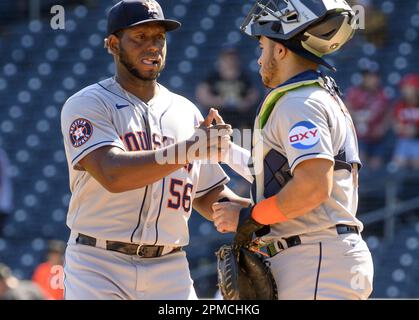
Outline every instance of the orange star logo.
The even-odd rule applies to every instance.
[[[78,141],[81,137],[85,136],[84,135],[83,130],[83,127],[78,127],[74,133],[74,135]]]

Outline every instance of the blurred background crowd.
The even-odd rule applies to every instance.
[[[62,299],[62,284],[60,280],[62,259],[69,230],[64,224],[70,195],[67,169],[60,128],[60,110],[65,100],[81,88],[113,75],[113,61],[103,48],[103,39],[106,34],[106,11],[116,0],[1,0],[0,5],[0,299]],[[333,75],[339,84],[356,126],[363,167],[361,171],[359,217],[365,224],[364,236],[370,246],[375,264],[375,274],[373,298],[419,298],[419,0],[354,0],[349,3],[365,10],[365,19],[353,40],[341,51],[328,59],[339,71]],[[218,107],[224,119],[236,128],[252,128],[257,106],[266,93],[259,80],[257,60],[259,53],[257,43],[240,34],[239,27],[252,2],[239,0],[159,0],[167,16],[183,22],[182,30],[169,35],[167,65],[160,79],[162,84],[194,101],[205,116],[209,107]],[[190,222],[191,242],[187,249],[192,274],[199,297],[212,297],[217,293],[214,251],[222,244],[231,241],[231,235],[219,235],[211,223],[193,213]],[[51,7],[57,3],[65,7],[65,29],[51,29]],[[230,187],[243,196],[248,196],[249,184],[226,167],[231,178]]]

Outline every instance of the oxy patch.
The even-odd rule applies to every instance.
[[[301,121],[296,124],[290,129],[288,137],[290,145],[295,148],[304,150],[309,149],[315,146],[320,140],[320,135],[318,127],[312,123],[308,121]]]

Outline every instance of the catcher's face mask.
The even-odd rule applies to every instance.
[[[241,26],[241,30],[248,35],[256,38],[264,36],[274,41],[281,43],[299,55],[331,69],[334,69],[321,57],[337,50],[352,38],[356,26],[355,15],[350,6],[343,0],[258,0],[250,11],[248,15]]]
[[[250,36],[257,36],[264,35],[263,28],[262,26],[266,23],[271,22],[275,22],[282,21],[283,23],[287,23],[295,21],[298,21],[299,15],[292,3],[282,0],[278,1],[270,0],[258,0],[255,4],[244,21],[240,29],[245,33]]]

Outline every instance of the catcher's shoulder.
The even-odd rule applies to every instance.
[[[274,116],[285,116],[289,114],[305,113],[311,110],[315,113],[319,111],[326,112],[333,109],[335,107],[336,103],[334,99],[331,96],[325,89],[314,86],[305,86],[288,92],[276,102],[277,109],[276,107],[271,114]]]
[[[317,86],[302,86],[304,87],[296,88],[298,89],[288,91],[283,97],[282,101],[286,102],[290,100],[296,101],[297,100],[304,101],[308,99],[320,101],[322,101],[327,94],[327,93],[324,89]]]

